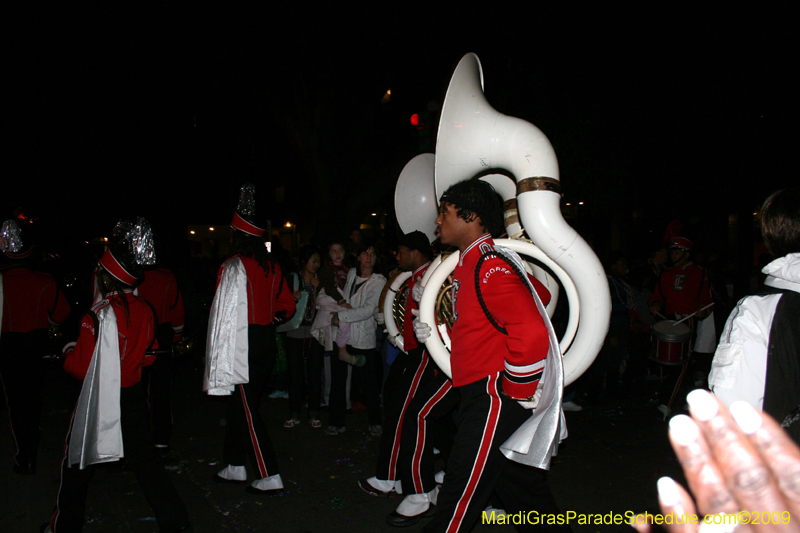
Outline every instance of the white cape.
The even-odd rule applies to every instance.
[[[247,275],[242,261],[237,257],[226,262],[210,311],[206,352],[206,365],[203,388],[209,395],[223,396],[232,394],[235,385],[249,382],[248,353],[248,318],[247,295]]]
[[[116,317],[112,306],[108,305],[98,312],[97,340],[93,356],[85,378],[73,417],[68,452],[68,466],[78,464],[80,470],[92,464],[116,461],[124,456],[120,416],[120,391],[121,381],[119,341]]]
[[[562,409],[562,402],[564,383],[563,365],[558,340],[544,306],[530,281],[526,277],[526,281],[540,313],[548,330],[550,345],[546,359],[543,373],[538,386],[541,392],[537,407],[533,411],[531,416],[501,446],[501,451],[509,460],[546,470],[549,469],[551,458],[556,455],[559,442],[567,437],[566,421]],[[495,250],[517,265],[521,272],[526,272],[522,260],[516,253],[507,248],[496,245]]]

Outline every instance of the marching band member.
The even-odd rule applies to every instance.
[[[693,242],[683,237],[674,237],[670,245],[670,256],[673,266],[662,273],[649,302],[651,314],[655,315],[661,311],[669,317],[673,315],[679,319],[696,312],[693,318],[689,319],[690,328],[695,331],[697,322],[708,317],[713,310],[713,302],[710,291],[710,285],[706,271],[690,261]],[[672,407],[676,399],[689,364],[688,357],[683,364],[664,367],[667,374],[659,392],[659,399],[661,403],[657,408],[662,414],[662,419],[667,421],[672,411]]]
[[[419,388],[433,376],[435,365],[414,336],[412,325],[413,319],[412,310],[417,309],[417,303],[409,296],[414,286],[421,280],[430,264],[432,253],[428,238],[420,230],[403,235],[399,240],[397,258],[398,266],[401,271],[413,271],[405,290],[407,294],[403,328],[403,347],[406,352],[400,351],[390,367],[384,386],[384,425],[386,429],[381,437],[375,477],[359,480],[359,486],[370,495],[385,496],[395,492],[395,482],[399,479],[397,470],[404,416],[411,401]],[[394,344],[394,338],[390,337],[389,342]]]
[[[3,225],[2,248],[8,263],[0,274],[0,319],[2,326],[0,337],[0,382],[6,395],[12,436],[16,447],[13,471],[22,475],[35,473],[40,432],[43,380],[45,369],[43,356],[48,352],[48,328],[50,324],[60,324],[66,320],[70,312],[70,306],[51,275],[33,270],[30,264],[33,248],[30,238],[23,239],[19,228],[15,221],[8,221]]]
[[[57,533],[80,532],[83,527],[87,490],[94,471],[94,464],[118,460],[124,455],[156,517],[160,530],[166,532],[191,531],[187,510],[161,464],[149,430],[148,410],[141,378],[146,349],[157,346],[154,313],[146,301],[134,294],[134,286],[142,280],[142,271],[129,247],[134,239],[129,235],[109,247],[100,260],[101,270],[96,278],[103,297],[82,320],[78,341],[66,346],[65,372],[84,382],[72,419],[61,468],[61,481],[55,511],[46,532]]]
[[[161,451],[169,451],[173,421],[172,404],[173,358],[172,345],[181,339],[185,320],[183,300],[175,275],[169,269],[153,266],[144,270],[144,279],[137,289],[138,294],[146,300],[156,312],[159,353],[152,364],[144,369],[143,380],[146,384],[154,430],[153,434],[156,447]]]
[[[248,477],[245,464],[247,455],[251,457],[256,465],[257,477],[245,490],[257,494],[267,494],[281,491],[284,485],[279,472],[277,458],[265,424],[258,411],[262,395],[274,365],[277,350],[275,326],[276,319],[285,320],[295,312],[295,301],[278,265],[271,260],[264,241],[265,228],[254,220],[253,186],[247,183],[242,189],[239,205],[231,223],[231,242],[234,255],[222,264],[218,275],[217,290],[211,310],[207,347],[207,363],[204,389],[211,395],[230,395],[227,408],[224,453],[223,458],[228,465],[214,476],[216,482],[246,483]],[[235,375],[225,373],[232,367]]]
[[[414,524],[422,517],[433,515],[437,498],[438,488],[441,483],[440,473],[436,474],[434,468],[434,443],[443,454],[446,462],[451,448],[455,427],[451,427],[450,414],[459,404],[460,395],[457,388],[453,387],[452,381],[442,372],[436,372],[433,377],[420,387],[405,413],[405,421],[402,428],[403,434],[398,463],[398,470],[405,498],[395,511],[387,515],[387,523],[400,527]],[[529,276],[544,306],[550,302],[550,293],[536,278]]]
[[[558,507],[548,487],[544,470],[511,461],[504,456],[500,446],[532,415],[528,409],[536,407],[539,401],[537,393],[545,362],[552,352],[550,340],[555,338],[539,309],[538,298],[494,248],[492,234],[501,234],[503,227],[501,200],[490,185],[479,180],[468,180],[454,184],[441,196],[440,213],[436,221],[442,244],[458,247],[461,256],[453,275],[452,384],[462,395],[456,421],[458,429],[434,517],[424,530],[441,532],[470,531],[479,517],[494,490],[509,513],[535,511],[558,514]],[[423,343],[430,335],[431,327],[417,319],[413,325],[418,338]],[[549,451],[553,443],[543,443]],[[568,530],[568,525],[553,529]]]

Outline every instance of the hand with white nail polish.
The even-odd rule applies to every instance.
[[[668,477],[660,478],[657,484],[662,513],[677,516],[698,515],[698,524],[684,523],[665,525],[666,531],[688,533],[709,531],[728,532],[765,531],[800,532],[800,449],[771,417],[742,402],[731,404],[730,411],[708,391],[696,390],[687,397],[692,417],[680,415],[670,420],[669,438],[683,469],[691,494]],[[729,524],[722,526],[703,523],[703,515],[721,515]],[[650,533],[652,525],[635,521],[632,526],[641,533]]]

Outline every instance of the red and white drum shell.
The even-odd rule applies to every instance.
[[[685,323],[676,324],[675,320],[663,320],[655,324],[652,329],[652,334],[655,344],[655,358],[659,363],[671,365],[683,364],[688,359],[692,335],[692,329]]]

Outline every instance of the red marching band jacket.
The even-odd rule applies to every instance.
[[[240,254],[235,255],[241,260],[245,268],[247,279],[248,324],[270,325],[278,313],[285,311],[287,320],[294,314],[296,305],[291,291],[282,275],[280,265],[274,264],[274,272],[266,272],[254,258]],[[227,260],[219,269],[217,280],[217,287],[227,264]]]
[[[413,330],[413,321],[416,317],[412,315],[412,311],[418,309],[418,303],[411,297],[415,284],[419,282],[423,277],[427,269],[430,265],[430,260],[413,272],[411,277],[407,280],[406,296],[407,294],[403,326],[403,346],[406,352],[418,347],[419,345]]]
[[[157,348],[155,337],[155,318],[152,310],[145,300],[134,295],[132,290],[121,293],[108,293],[106,298],[93,306],[91,311],[95,314],[108,305],[113,307],[117,322],[120,356],[121,387],[126,388],[137,384],[141,379],[141,374],[145,359],[145,351],[149,348]],[[91,362],[97,340],[93,313],[88,313],[82,320],[79,337],[73,351],[67,353],[64,368],[67,373],[80,380],[84,379]],[[127,301],[129,314],[126,316],[123,298]]]
[[[70,312],[70,307],[63,294],[57,287],[55,279],[49,274],[34,271],[26,267],[16,267],[2,272],[3,294],[3,306],[2,332],[24,333],[38,329],[47,329],[50,324],[60,324],[66,320]]]
[[[662,273],[656,286],[653,294],[647,302],[651,304],[657,300],[664,306],[662,313],[667,316],[673,314],[684,315],[693,313],[713,302],[710,290],[710,285],[706,271],[693,263],[689,263],[680,268],[672,267]]]
[[[183,333],[185,318],[184,306],[182,296],[178,288],[177,280],[172,272],[163,268],[159,268],[152,270],[144,270],[144,280],[136,289],[139,295],[152,305],[156,313],[158,324],[170,323],[174,334],[174,340],[178,340]]]
[[[453,298],[454,320],[452,335],[451,361],[453,386],[463,386],[499,372],[504,372],[502,385],[504,393],[514,398],[528,398],[534,395],[542,374],[549,347],[548,331],[528,288],[504,260],[495,256],[488,257],[482,263],[479,276],[480,292],[488,311],[497,323],[507,331],[505,335],[491,324],[479,302],[475,282],[475,269],[481,256],[494,250],[494,240],[487,234],[474,241],[462,254],[454,272]],[[529,276],[544,306],[550,301],[550,293],[538,280]]]

